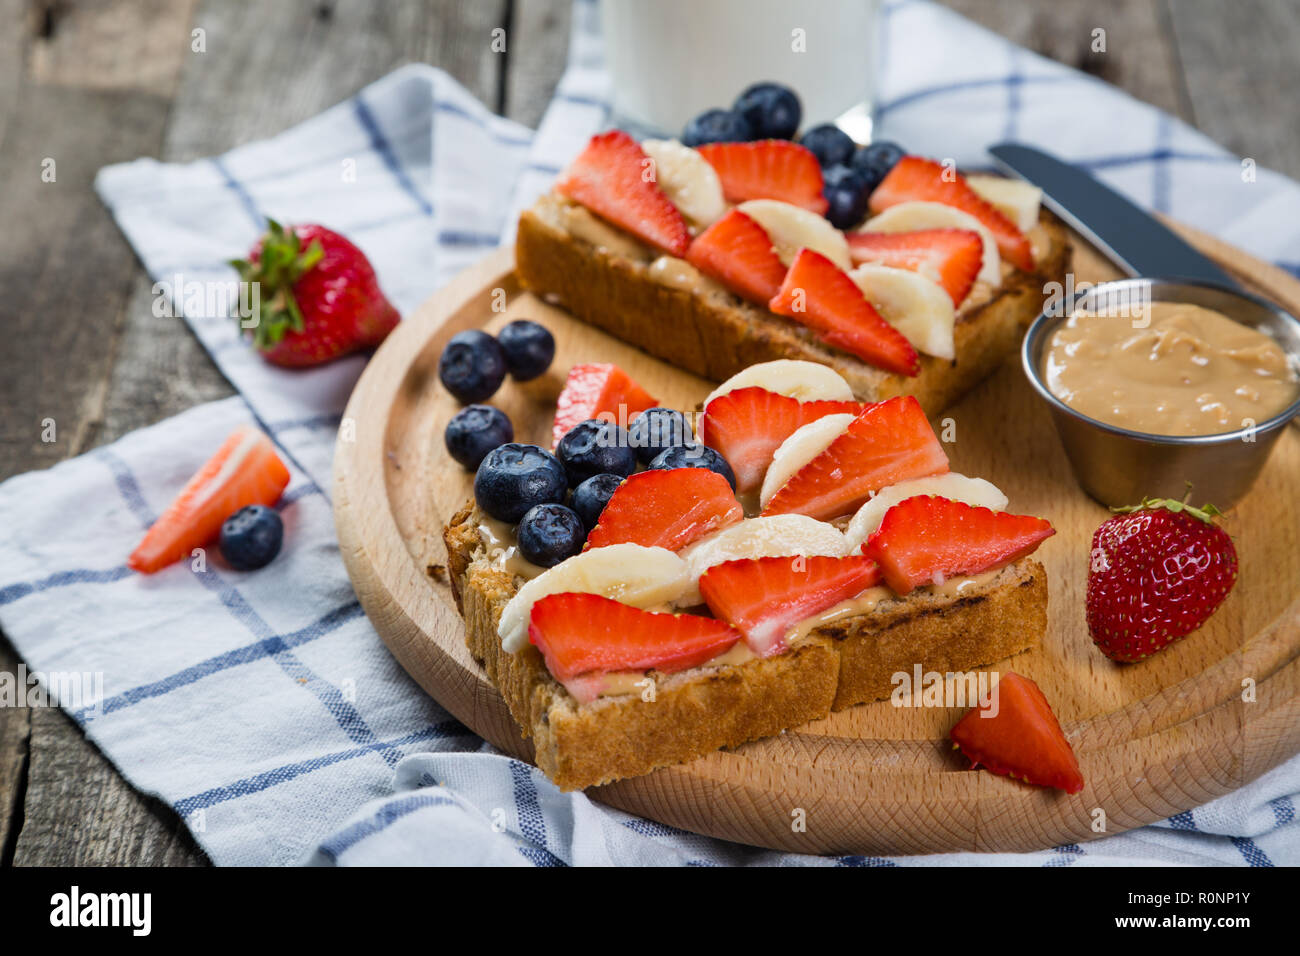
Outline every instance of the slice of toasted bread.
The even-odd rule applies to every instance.
[[[919,374],[912,378],[883,371],[821,343],[808,329],[744,301],[710,280],[699,278],[687,264],[658,255],[626,234],[617,234],[565,198],[549,193],[521,215],[516,243],[516,271],[523,285],[535,294],[570,311],[575,316],[674,365],[717,382],[752,365],[781,358],[816,361],[834,368],[847,380],[858,399],[874,401],[902,394],[915,395],[928,415],[934,415],[977,385],[1018,349],[1024,329],[1041,311],[1047,281],[1063,282],[1070,255],[1063,225],[1045,210],[1035,234],[1036,271],[1025,273],[1003,263],[1003,285],[996,290],[978,284],[959,310],[954,331],[956,358],[950,361],[922,355]]]
[[[538,766],[562,789],[572,790],[639,775],[827,716],[832,710],[891,695],[893,675],[919,664],[925,671],[967,671],[1036,645],[1046,625],[1046,574],[1036,561],[1026,559],[976,581],[957,597],[939,590],[881,599],[874,609],[806,630],[787,653],[771,658],[709,665],[670,675],[654,675],[654,700],[648,701],[640,692],[604,697],[582,705],[549,674],[539,653],[532,645],[513,655],[502,650],[497,628],[501,612],[518,587],[517,579],[488,557],[479,530],[483,518],[471,501],[444,528],[450,581],[465,623],[467,647],[497,687],[524,735],[533,737]]]

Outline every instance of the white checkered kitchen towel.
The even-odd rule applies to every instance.
[[[269,141],[244,146],[213,159],[178,166],[143,160],[102,170],[97,186],[152,277],[189,308],[184,317],[242,396],[197,408],[43,473],[17,476],[0,487],[0,623],[33,672],[103,674],[103,699],[68,702],[69,712],[132,784],[175,807],[216,864],[373,863],[898,865],[994,862],[1054,866],[1137,862],[1253,865],[1300,864],[1300,758],[1236,793],[1161,824],[1082,845],[1031,854],[880,859],[801,857],[754,850],[675,831],[557,791],[535,770],[491,751],[407,679],[382,646],[356,603],[337,552],[328,500],[329,464],[336,422],[363,360],[355,357],[308,373],[270,369],[238,342],[231,321],[185,299],[186,284],[232,277],[222,261],[247,250],[267,214],[283,221],[321,221],[350,236],[369,254],[393,303],[405,312],[511,231],[513,213],[538,193],[608,115],[608,91],[592,0],[577,0],[568,70],[537,133],[493,116],[445,74],[425,67],[405,67],[331,110]],[[986,144],[1015,136],[1081,162],[1145,205],[1166,211],[1293,269],[1300,263],[1300,186],[1266,170],[1244,185],[1238,159],[1184,125],[1088,77],[1050,63],[928,3],[907,0],[886,6],[880,135],[969,166],[987,165]],[[249,574],[179,564],[148,579],[128,572],[122,562],[149,522],[236,424],[253,420],[274,437],[291,465],[293,480],[279,507],[287,526],[285,551],[265,570]]]

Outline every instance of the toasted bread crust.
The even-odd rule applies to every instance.
[[[747,303],[711,282],[695,288],[682,288],[661,282],[650,269],[651,252],[637,258],[591,244],[565,228],[566,201],[548,194],[520,217],[516,246],[516,272],[526,289],[563,307],[581,319],[669,363],[718,382],[754,364],[779,359],[800,359],[824,363],[843,375],[859,400],[875,401],[901,394],[915,395],[929,416],[958,400],[1017,350],[1024,328],[1041,312],[1046,281],[1062,281],[1070,259],[1064,228],[1048,211],[1042,214],[1044,242],[1033,274],[1004,267],[1005,280],[998,290],[977,289],[959,311],[954,334],[957,359],[950,361],[921,355],[919,375],[910,378],[880,370],[820,343],[809,331],[788,320]]]
[[[561,789],[574,790],[648,772],[808,722],[855,703],[889,697],[893,674],[919,664],[927,671],[967,671],[1035,645],[1046,627],[1046,575],[1037,561],[1022,560],[958,599],[933,596],[891,600],[876,612],[845,618],[815,629],[791,651],[776,657],[658,676],[652,704],[636,694],[602,698],[582,706],[549,674],[539,653],[532,645],[513,655],[502,650],[497,630],[501,612],[516,590],[514,578],[488,561],[478,533],[479,517],[470,502],[444,528],[450,579],[465,621],[467,647],[498,688],[524,736],[532,736],[538,765]]]

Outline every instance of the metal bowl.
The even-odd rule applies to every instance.
[[[1236,503],[1249,491],[1286,425],[1300,412],[1300,397],[1278,415],[1247,428],[1208,436],[1164,436],[1134,431],[1099,422],[1069,407],[1049,390],[1043,376],[1043,358],[1055,330],[1068,319],[1072,309],[1093,307],[1097,302],[1149,295],[1149,301],[1194,304],[1208,308],[1272,337],[1287,353],[1294,369],[1300,365],[1300,320],[1262,298],[1214,284],[1157,278],[1137,278],[1097,284],[1082,292],[1069,307],[1044,311],[1032,324],[1022,344],[1022,364],[1028,380],[1048,406],[1076,479],[1088,494],[1108,507],[1138,503],[1144,496],[1182,499],[1190,481],[1196,503],[1209,501],[1224,509]]]

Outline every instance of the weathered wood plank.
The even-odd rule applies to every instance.
[[[1238,0],[1230,5],[1209,0],[1166,0],[1172,37],[1175,42],[1196,126],[1237,154],[1294,177],[1300,177],[1300,113],[1295,100],[1300,73],[1300,4],[1283,0]]]
[[[549,102],[566,64],[571,14],[571,0],[514,0],[509,31],[503,115],[531,127],[536,127]]]
[[[1033,51],[1089,73],[1115,85],[1137,97],[1184,118],[1189,118],[1176,52],[1163,19],[1163,0],[1079,0],[1045,3],[1010,3],[993,0],[940,0],[947,7]],[[1092,52],[1094,29],[1105,29],[1106,52]],[[1223,25],[1226,9],[1216,19]]]

